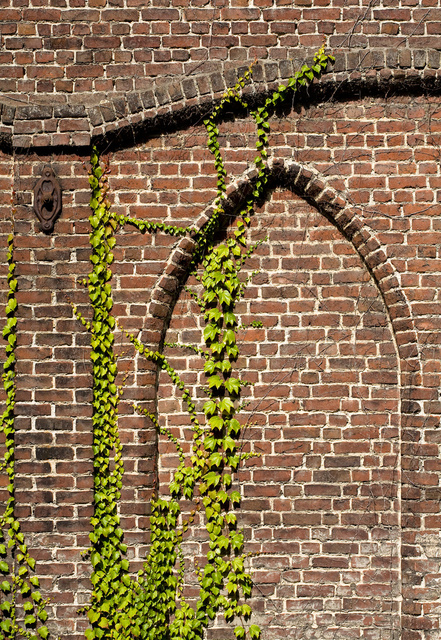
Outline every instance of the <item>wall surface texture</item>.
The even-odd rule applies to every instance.
[[[243,89],[252,105],[259,105],[325,42],[336,58],[323,77],[275,112],[270,121],[269,150],[270,184],[253,217],[248,239],[260,245],[244,266],[250,281],[239,309],[243,325],[259,319],[263,327],[240,331],[241,366],[250,383],[245,392],[243,447],[260,455],[245,462],[234,481],[243,498],[239,515],[254,581],[252,620],[262,628],[262,640],[438,640],[441,636],[441,398],[439,394],[441,371],[441,3],[437,0],[0,0],[0,237],[2,318],[7,295],[7,235],[14,232],[18,309],[16,440],[16,512],[36,561],[44,596],[50,597],[48,626],[55,639],[82,640],[88,619],[76,612],[90,598],[90,562],[80,553],[89,546],[90,519],[93,514],[92,387],[89,334],[73,314],[72,303],[90,319],[89,297],[81,281],[90,272],[88,167],[92,144],[97,144],[109,169],[109,195],[113,211],[149,221],[200,228],[210,216],[216,192],[216,175],[202,119],[253,60],[253,81]],[[116,235],[112,280],[119,379],[125,390],[118,410],[125,472],[119,512],[133,569],[140,570],[149,542],[149,500],[157,481],[164,494],[176,462],[170,443],[133,409],[134,401],[155,412],[189,452],[189,421],[169,380],[135,352],[123,332],[132,331],[155,349],[163,350],[202,404],[203,364],[195,352],[164,345],[180,342],[202,345],[203,321],[185,285],[198,283],[187,272],[194,245],[190,239],[138,232],[127,226]],[[228,176],[225,229],[227,235],[254,176],[255,126],[248,112],[230,109],[218,128]],[[52,233],[44,234],[33,211],[33,189],[45,166],[50,164],[62,185],[63,208]],[[188,596],[195,595],[195,559],[202,561],[206,544],[197,516],[185,540]],[[208,636],[218,640],[233,638],[231,628],[219,618]],[[6,497],[6,480],[1,479],[0,495]]]

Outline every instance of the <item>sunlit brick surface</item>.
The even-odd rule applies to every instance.
[[[242,520],[249,550],[260,553],[250,560],[256,580],[255,611],[267,637],[404,640],[439,640],[440,502],[439,399],[440,366],[439,331],[441,257],[439,97],[433,84],[433,93],[359,95],[339,101],[299,98],[271,119],[270,156],[284,162],[271,170],[274,189],[255,216],[250,238],[267,238],[246,265],[248,273],[256,269],[239,310],[244,323],[261,319],[264,327],[241,332],[242,355],[239,365],[253,384],[246,392],[244,446],[263,455],[248,462],[237,477],[243,496]],[[81,280],[89,272],[87,147],[13,150],[5,144],[0,159],[0,234],[3,239],[1,291],[6,288],[5,241],[13,225],[15,230],[19,310],[17,436],[17,511],[36,559],[45,594],[52,598],[50,628],[64,640],[80,640],[86,624],[76,609],[90,597],[89,564],[80,554],[88,545],[89,520],[92,510],[90,338],[72,314],[71,301],[87,316],[91,312]],[[183,226],[195,223],[215,196],[216,178],[200,119],[141,134],[130,122],[105,148],[112,205],[117,212]],[[159,441],[148,420],[134,413],[133,401],[153,410],[157,399],[160,419],[188,439],[185,418],[170,386],[161,374],[156,398],[156,370],[132,352],[119,328],[115,340],[124,392],[119,410],[126,472],[121,503],[121,516],[134,569],[139,569],[148,544],[148,504],[158,467],[163,490],[174,461],[165,442]],[[121,326],[157,348],[171,314],[166,341],[200,342],[201,323],[184,290],[175,304],[167,285],[186,282],[185,268],[173,262],[177,238],[143,235],[128,227],[117,234],[114,269],[114,312]],[[255,136],[252,120],[232,114],[219,127],[229,176],[234,182],[253,165]],[[63,210],[51,236],[40,233],[32,208],[32,191],[45,164],[52,164],[63,188]],[[405,30],[420,8],[409,4],[371,9],[392,14],[369,22],[382,39],[384,26],[416,44],[429,35],[429,21],[413,23],[414,37]],[[66,144],[68,129],[82,137],[84,122],[63,122],[16,117],[23,129],[47,131],[47,144]],[[187,380],[202,403],[200,363],[184,351],[169,353]],[[200,528],[196,526],[185,546],[188,558],[201,552]],[[416,61],[414,49],[397,47],[397,66],[406,71],[406,54]],[[0,56],[29,55],[28,50],[5,47]],[[34,27],[62,29],[47,19]],[[224,640],[221,620],[212,635]],[[216,91],[193,95],[194,104]],[[311,175],[322,186],[307,190]],[[192,589],[192,566],[189,559],[188,588]],[[3,105],[3,125],[11,115]],[[23,21],[9,29],[25,29]],[[335,210],[324,206],[338,200]],[[306,2],[294,11],[307,11]]]
[[[399,489],[400,468],[398,359],[384,305],[376,287],[355,250],[325,218],[289,192],[277,191],[253,222],[252,240],[267,238],[247,262],[244,276],[257,269],[237,310],[244,325],[258,318],[264,327],[239,332],[240,358],[237,365],[242,375],[253,384],[246,395],[247,404],[243,412],[243,451],[254,451],[260,456],[246,463],[236,478],[243,498],[239,520],[246,533],[246,551],[258,554],[252,560],[257,616],[267,638],[367,637],[395,638],[398,627],[400,516]],[[184,291],[177,302],[167,337],[168,342],[199,343],[202,326],[194,303]],[[178,400],[172,401],[173,390],[161,374],[158,409],[162,421],[182,440],[189,436],[188,421]],[[200,400],[204,376],[191,352],[177,354],[174,348],[170,357]],[[168,442],[160,443],[160,478],[167,483],[172,459]],[[196,528],[188,543],[189,564],[203,561]],[[225,637],[216,631],[212,637]]]

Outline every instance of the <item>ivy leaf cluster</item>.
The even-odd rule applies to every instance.
[[[118,406],[119,396],[116,384],[117,365],[113,350],[115,321],[111,313],[113,305],[111,282],[112,273],[111,268],[114,257],[112,251],[115,244],[114,231],[119,225],[110,212],[110,203],[107,196],[107,172],[100,164],[98,151],[92,150],[89,180],[91,191],[90,240],[92,269],[87,282],[93,317],[90,323],[82,321],[91,331],[91,357],[93,368],[93,456],[94,478],[94,512],[91,522],[92,528],[89,553],[92,569],[91,581],[93,589],[90,603],[85,609],[92,627],[86,631],[86,640],[103,639],[120,640],[136,636],[136,628],[132,628],[133,607],[131,607],[131,582],[128,574],[129,564],[125,557],[126,547],[124,543],[118,510],[123,473],[122,448],[118,432]]]
[[[0,518],[0,637],[9,639],[22,638],[29,640],[46,640],[50,635],[45,623],[48,616],[46,609],[47,601],[43,599],[39,590],[39,579],[34,573],[36,563],[34,558],[30,555],[19,522],[15,516],[15,423],[14,418],[16,394],[15,368],[16,362],[15,350],[17,342],[17,280],[15,276],[14,247],[14,238],[12,234],[8,238],[7,264],[8,268],[7,280],[8,290],[6,309],[6,320],[2,334],[6,342],[2,379],[6,397],[6,407],[0,418],[0,431],[3,435],[5,443],[5,453],[0,465],[0,473],[6,474],[8,496],[3,514]],[[19,617],[18,607],[25,613]]]
[[[325,53],[325,45],[324,43],[314,56],[311,67],[304,64],[300,70],[295,73],[293,77],[288,80],[287,84],[280,84],[277,90],[270,95],[265,101],[263,105],[250,112],[257,126],[257,136],[256,147],[258,154],[255,159],[255,164],[258,171],[258,175],[253,193],[253,197],[256,199],[260,198],[262,194],[267,181],[266,174],[266,160],[268,156],[267,150],[269,142],[268,136],[270,129],[269,118],[273,115],[276,108],[291,98],[294,93],[302,87],[306,87],[313,82],[315,78],[319,78],[329,65],[335,61],[334,56]]]
[[[218,119],[225,110],[228,105],[235,103],[246,109],[248,105],[241,95],[241,91],[245,85],[250,79],[252,72],[252,64],[246,71],[243,76],[239,78],[235,86],[227,90],[220,102],[206,119],[204,119],[204,123],[208,136],[207,147],[214,156],[214,163],[217,176],[217,183],[218,197],[226,191],[226,179],[227,175],[222,156],[218,139],[219,134]]]
[[[188,235],[191,231],[191,227],[179,227],[172,225],[168,225],[164,223],[155,223],[123,215],[112,214],[112,218],[122,227],[126,224],[134,226],[142,233],[147,233],[145,232],[154,233],[160,232],[174,236],[183,236]]]
[[[156,416],[137,406],[138,411],[148,415],[157,430],[174,444],[179,461],[169,486],[169,495],[162,498],[157,489],[151,501],[150,546],[143,569],[135,578],[131,576],[117,510],[123,474],[121,445],[118,434],[118,403],[120,395],[116,386],[117,364],[113,349],[115,322],[112,312],[111,268],[116,230],[128,223],[143,232],[181,236],[190,233],[189,229],[112,214],[107,196],[107,172],[101,165],[97,149],[92,151],[90,178],[91,196],[90,237],[92,270],[87,282],[94,317],[90,323],[76,311],[78,317],[91,334],[93,378],[94,511],[89,553],[93,569],[91,578],[93,589],[90,604],[84,608],[92,627],[86,631],[86,640],[202,640],[205,630],[220,612],[228,623],[235,623],[234,633],[237,639],[260,640],[259,625],[249,624],[252,611],[247,601],[252,593],[252,578],[246,567],[243,532],[238,525],[237,510],[240,506],[240,495],[233,485],[234,474],[242,461],[253,455],[240,453],[240,414],[242,389],[250,383],[242,378],[237,366],[239,351],[237,332],[244,328],[235,311],[246,285],[240,275],[246,261],[261,243],[248,246],[248,231],[256,202],[264,195],[268,179],[267,160],[271,117],[278,106],[300,87],[307,85],[320,75],[333,60],[321,47],[310,68],[306,65],[251,113],[257,128],[255,165],[258,172],[252,192],[238,213],[231,237],[219,244],[216,239],[221,223],[226,188],[227,174],[219,142],[219,124],[228,105],[235,103],[247,110],[248,106],[241,92],[252,73],[251,66],[204,121],[217,175],[217,193],[214,213],[209,222],[196,235],[197,247],[192,264],[203,293],[190,292],[204,317],[203,348],[187,344],[204,359],[206,401],[198,414],[196,401],[164,354],[150,349],[129,332],[125,332],[138,353],[166,373],[180,394],[191,421],[193,432],[191,453],[186,456],[178,440],[162,426]],[[197,509],[202,513],[209,542],[204,565],[196,569],[200,590],[195,603],[189,604],[184,595],[184,564],[182,541]],[[186,520],[181,510],[182,500],[192,501],[195,507]]]

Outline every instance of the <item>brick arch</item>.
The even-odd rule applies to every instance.
[[[97,142],[105,142],[106,147],[114,142],[120,145],[121,133],[126,134],[127,140],[132,141],[134,128],[153,130],[178,125],[195,119],[200,120],[205,113],[211,111],[227,89],[235,85],[238,79],[248,68],[249,63],[233,68],[227,68],[220,62],[212,72],[188,77],[176,78],[152,84],[148,90],[143,92],[131,92],[87,109],[85,115],[89,122],[90,137]],[[383,50],[383,56],[375,57],[374,53],[363,50],[339,51],[334,65],[330,66],[319,82],[308,88],[308,100],[315,101],[337,96],[341,97],[357,95],[386,95],[393,91],[406,94],[440,90],[440,75],[433,70],[438,68],[441,55],[439,51],[429,49],[424,52],[430,61],[422,67],[415,66],[416,59],[412,58],[409,68],[403,69],[394,55],[392,48]],[[253,65],[253,83],[244,89],[250,99],[254,94],[263,96],[277,89],[278,84],[286,82],[305,62],[310,63],[316,50],[311,48],[292,58],[263,60]]]
[[[409,400],[406,391],[421,384],[421,371],[417,335],[415,330],[410,306],[401,288],[398,274],[391,263],[372,229],[367,226],[352,204],[347,201],[343,195],[327,184],[324,178],[312,168],[281,159],[274,159],[270,166],[270,188],[283,187],[291,191],[312,205],[335,225],[345,238],[351,242],[374,279],[383,298],[392,326],[400,362],[402,397],[402,410],[404,414],[419,413],[420,407],[416,402]],[[152,291],[149,311],[152,316],[162,320],[162,340],[164,339],[179,292],[188,275],[188,269],[196,244],[194,237],[185,237],[180,240],[170,256],[165,272],[158,280]],[[252,189],[257,173],[253,168],[227,187],[224,205],[225,211],[230,216],[236,212],[246,196]],[[193,224],[194,232],[203,228],[214,213],[214,207],[210,204]]]
[[[391,474],[391,484],[401,497],[396,512],[398,546],[405,540],[412,554],[417,556],[419,551],[408,539],[413,534],[406,519],[406,512],[414,507],[407,483],[411,479],[406,471],[410,458],[406,441],[406,431],[411,429],[414,418],[412,414],[421,412],[421,406],[414,400],[413,391],[416,385],[421,385],[417,338],[409,305],[401,289],[399,277],[374,232],[366,225],[354,206],[337,191],[328,185],[324,177],[309,166],[302,166],[289,160],[275,159],[270,166],[270,182],[267,196],[271,199],[271,190],[278,187],[289,190],[296,196],[313,207],[329,221],[354,248],[377,286],[377,300],[381,296],[384,302],[385,316],[389,316],[388,337],[391,348],[395,347],[393,368],[400,370],[394,383],[396,402],[392,411],[396,417],[396,426],[392,439],[399,438],[393,462],[388,470]],[[178,241],[170,257],[164,274],[159,278],[153,289],[149,312],[161,323],[163,339],[170,324],[173,332],[172,319],[175,313],[179,318],[179,304],[175,309],[182,287],[186,280],[195,246],[195,238],[187,237]],[[256,177],[256,171],[252,169],[228,187],[224,203],[226,215],[225,224],[238,212],[246,196],[251,190]],[[403,610],[410,606],[414,595],[407,582],[407,573],[413,574],[408,568],[406,558],[398,558],[396,570],[396,580],[402,586]],[[194,223],[195,230],[203,228],[213,214],[214,208],[209,205]],[[157,397],[159,401],[169,397],[164,388],[159,387]],[[397,622],[401,633],[405,632],[406,621]],[[293,431],[287,438],[293,443],[296,437]],[[289,194],[283,194],[284,201],[289,203]],[[302,482],[300,474],[298,484]]]
[[[148,90],[132,91],[114,96],[103,95],[87,104],[70,103],[54,104],[40,103],[34,98],[32,103],[21,105],[7,99],[0,98],[0,148],[9,154],[15,149],[21,150],[35,147],[47,150],[54,148],[86,149],[92,142],[109,149],[131,147],[139,137],[198,121],[219,102],[227,88],[233,86],[252,60],[233,67],[220,62],[208,73],[200,73],[192,76],[162,77],[157,81],[152,78]],[[400,60],[395,46],[374,51],[363,49],[339,49],[335,63],[319,81],[308,88],[307,99],[311,102],[356,96],[387,96],[392,92],[405,95],[437,94],[441,91],[440,67],[441,53],[436,49],[406,49],[408,60]],[[253,83],[244,89],[248,97],[258,101],[286,81],[306,62],[311,62],[316,49],[303,49],[286,58],[261,60],[253,68]]]

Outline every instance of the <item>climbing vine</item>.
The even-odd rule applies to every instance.
[[[89,321],[74,307],[76,315],[90,333],[93,374],[93,436],[94,512],[91,521],[90,546],[86,551],[92,566],[92,593],[90,603],[79,611],[87,615],[91,626],[85,631],[87,640],[201,640],[208,625],[221,612],[228,623],[233,623],[236,639],[260,639],[260,627],[249,623],[252,612],[247,601],[252,593],[252,578],[246,567],[247,555],[236,512],[240,504],[240,493],[233,488],[233,477],[241,462],[253,454],[241,453],[239,445],[241,391],[247,383],[238,370],[237,333],[241,325],[235,309],[247,286],[239,276],[246,260],[259,245],[247,245],[248,230],[256,201],[263,197],[268,181],[267,159],[269,120],[277,107],[297,90],[319,77],[333,58],[320,48],[311,67],[304,65],[286,85],[281,85],[258,108],[249,111],[257,127],[255,167],[257,171],[252,190],[237,215],[232,235],[219,245],[217,238],[224,210],[227,175],[219,143],[219,125],[228,104],[250,109],[241,91],[252,75],[251,66],[204,121],[217,175],[217,191],[213,215],[201,231],[144,221],[112,213],[108,196],[107,169],[101,165],[98,151],[93,148],[89,180],[91,189],[90,242],[92,268],[84,284],[88,289],[93,315]],[[150,524],[151,544],[143,569],[134,577],[130,571],[118,511],[123,474],[122,448],[118,432],[118,405],[123,389],[117,386],[117,360],[114,353],[115,318],[112,314],[113,305],[111,281],[115,232],[129,223],[141,232],[183,236],[192,232],[197,244],[191,267],[199,286],[190,292],[204,317],[203,348],[186,344],[203,357],[207,400],[199,410],[194,398],[163,353],[151,350],[131,333],[122,329],[138,353],[167,374],[181,396],[193,428],[191,455],[186,456],[180,443],[155,416],[136,404],[135,410],[149,417],[157,430],[174,444],[179,460],[169,487],[169,497],[161,497],[158,489],[152,498]],[[7,475],[9,496],[1,522],[0,571],[9,576],[0,585],[3,595],[0,626],[7,639],[19,636],[32,640],[49,637],[47,628],[38,624],[46,620],[45,604],[38,591],[38,578],[29,576],[36,562],[29,556],[19,524],[14,515],[14,438],[16,306],[12,237],[9,239],[7,320],[3,334],[7,341],[3,380],[7,397],[6,408],[0,422],[7,446],[0,470]],[[202,512],[209,541],[205,564],[196,568],[199,590],[196,602],[191,603],[185,598],[182,540],[197,510]],[[17,623],[16,605],[19,592],[24,603],[24,628]],[[194,509],[187,517],[181,511],[181,499],[193,501]]]
[[[93,424],[94,514],[91,521],[92,529],[90,535],[91,547],[89,551],[93,570],[91,578],[93,589],[91,602],[86,611],[93,628],[86,631],[86,638],[114,638],[125,637],[120,634],[120,621],[127,608],[126,590],[130,583],[127,575],[128,561],[124,556],[126,550],[117,510],[122,485],[123,467],[117,421],[119,393],[116,384],[117,366],[113,350],[115,321],[111,313],[113,305],[111,285],[113,255],[112,250],[115,244],[114,231],[118,225],[110,213],[107,195],[107,175],[100,166],[98,154],[93,152],[91,158],[91,171],[89,180],[92,193],[90,205],[92,212],[90,219],[91,228],[90,237],[92,270],[89,275],[87,284],[94,317],[90,323],[82,319],[91,333],[91,357],[93,368]]]
[[[48,616],[46,608],[47,601],[43,599],[39,591],[39,578],[33,574],[35,567],[35,560],[29,553],[19,522],[15,516],[15,456],[14,452],[15,438],[14,416],[16,393],[15,370],[16,359],[15,352],[17,340],[17,301],[16,297],[17,285],[13,252],[13,234],[8,236],[8,249],[7,256],[8,272],[7,276],[8,290],[6,309],[6,322],[3,329],[3,336],[6,341],[2,380],[6,396],[6,407],[0,419],[0,430],[4,439],[4,457],[0,464],[0,474],[6,474],[8,495],[3,513],[0,519],[0,571],[3,576],[0,586],[1,599],[0,606],[0,637],[10,640],[14,640],[18,637],[30,640],[45,639],[50,635],[44,623]],[[24,612],[23,623],[19,622],[21,610]]]
[[[135,579],[130,577],[117,511],[122,475],[121,450],[117,429],[118,390],[115,384],[116,362],[113,353],[113,332],[115,321],[111,314],[112,304],[110,282],[114,230],[130,223],[142,232],[186,235],[190,229],[146,222],[111,213],[107,197],[107,180],[95,149],[92,155],[90,182],[92,190],[91,241],[93,269],[87,285],[95,316],[91,323],[84,322],[91,331],[94,374],[94,421],[95,510],[92,526],[90,555],[93,567],[92,582],[94,589],[88,615],[93,627],[87,631],[87,638],[141,638],[147,640],[199,639],[218,612],[222,612],[227,622],[237,621],[234,632],[237,639],[260,637],[260,627],[252,624],[246,629],[252,611],[247,602],[252,590],[252,578],[245,568],[244,537],[238,526],[235,510],[240,504],[240,494],[232,488],[233,475],[242,460],[250,455],[240,453],[238,442],[241,428],[238,415],[242,387],[247,383],[235,369],[239,351],[236,338],[239,321],[234,309],[245,291],[239,275],[244,263],[258,245],[247,246],[247,233],[255,202],[263,196],[268,179],[267,164],[269,120],[278,105],[301,86],[308,84],[323,71],[331,60],[322,47],[315,57],[312,67],[305,66],[250,114],[257,125],[256,158],[257,175],[252,190],[236,220],[234,235],[219,245],[215,237],[222,218],[227,176],[218,139],[218,124],[227,105],[234,103],[248,109],[241,91],[253,72],[250,68],[233,88],[229,89],[213,112],[204,121],[208,136],[208,147],[213,155],[217,177],[217,193],[214,212],[208,224],[196,234],[197,248],[192,267],[203,292],[191,291],[205,320],[203,335],[205,348],[191,347],[203,357],[207,383],[204,390],[208,398],[199,414],[194,400],[178,374],[163,354],[150,349],[129,332],[125,332],[139,354],[166,372],[180,393],[193,427],[192,453],[187,458],[177,439],[159,423],[155,416],[136,405],[137,411],[148,415],[157,429],[175,445],[179,463],[169,487],[170,498],[163,498],[157,492],[152,499],[150,524],[151,546],[143,569]],[[205,565],[197,569],[199,596],[193,607],[185,598],[183,557],[181,543],[194,512],[185,521],[179,504],[182,498],[194,501],[195,509],[203,510],[210,543]]]

